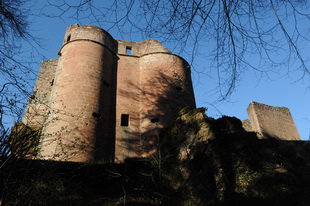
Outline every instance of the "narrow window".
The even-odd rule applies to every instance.
[[[128,126],[129,124],[129,114],[121,114],[121,126]]]
[[[67,40],[67,42],[69,42],[71,38],[71,35],[68,35]]]
[[[52,81],[50,83],[51,86],[55,85],[54,84],[54,79],[52,79]]]
[[[100,117],[101,119],[101,115],[98,113],[94,112],[93,111],[92,116],[99,119]]]
[[[159,122],[159,118],[154,118],[150,120],[152,122],[150,123],[155,123]]]
[[[103,85],[109,87],[109,83],[107,81],[103,80]]]
[[[178,86],[175,87],[175,88],[180,91],[184,90],[183,89],[182,87]]]
[[[132,55],[132,47],[126,46],[126,54],[128,55]]]

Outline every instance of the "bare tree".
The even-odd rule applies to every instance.
[[[30,64],[31,64],[32,51],[30,51],[26,54],[22,48],[26,42],[32,48],[38,42],[29,34],[29,20],[26,16],[30,14],[31,5],[25,0],[0,0],[0,146],[0,155],[7,155],[11,153],[8,150],[8,143],[10,131],[13,121],[17,121],[20,120],[26,102],[29,95],[30,83],[33,78],[34,74]]]
[[[208,70],[196,72],[212,73],[217,80],[220,97],[225,98],[230,95],[244,72],[251,69],[266,75],[271,71],[278,71],[287,68],[287,74],[298,68],[300,78],[309,77],[309,56],[303,48],[309,43],[309,25],[310,15],[309,11],[310,3],[302,0],[264,0],[260,1],[256,0],[243,1],[239,0],[145,0],[136,1],[116,0],[104,4],[99,1],[83,0],[77,1],[60,0],[56,1],[47,1],[46,8],[55,7],[59,12],[55,14],[45,13],[51,17],[71,17],[82,23],[94,23],[100,25],[107,30],[117,29],[122,34],[127,36],[139,33],[148,38],[156,38],[171,43],[182,53],[188,52],[192,62],[197,55],[203,55],[210,60],[211,64],[207,66]],[[260,59],[253,61],[253,55],[259,55]]]
[[[303,49],[309,42],[309,26],[310,15],[308,11],[310,5],[307,1],[297,0],[282,1],[278,0],[249,1],[231,0],[136,0],[116,0],[102,3],[101,1],[91,0],[70,1],[66,0],[46,0],[43,7],[38,10],[43,15],[56,18],[73,18],[81,23],[96,24],[103,27],[108,31],[116,30],[123,36],[140,34],[145,38],[155,38],[174,46],[174,53],[190,56],[192,64],[197,55],[202,55],[211,62],[203,71],[193,70],[200,73],[212,74],[217,79],[219,96],[224,99],[231,94],[244,71],[252,70],[267,74],[271,71],[278,71],[283,68],[287,69],[287,74],[298,68],[300,78],[309,78],[309,56]],[[32,73],[29,58],[25,61],[21,40],[31,44],[35,41],[28,32],[30,8],[35,1],[15,0],[0,0],[0,109],[1,117],[0,127],[2,133],[7,132],[6,121],[8,115],[18,119],[23,110],[23,105],[28,95],[28,80]],[[253,61],[253,54],[261,56],[259,60]]]

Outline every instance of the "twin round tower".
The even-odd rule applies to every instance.
[[[59,58],[46,60],[42,63],[34,91],[29,100],[28,106],[23,120],[26,125],[42,128],[42,135],[40,141],[38,158],[65,161],[89,162],[98,161],[108,161],[122,162],[127,158],[136,158],[151,157],[157,153],[158,143],[158,129],[171,125],[177,117],[180,110],[185,107],[196,108],[191,78],[190,66],[184,59],[172,53],[155,40],[147,40],[140,42],[134,42],[114,39],[109,33],[98,27],[89,25],[80,26],[76,24],[67,28],[63,44],[59,52]]]

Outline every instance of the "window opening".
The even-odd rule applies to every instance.
[[[132,55],[132,47],[126,46],[126,54],[128,55]]]
[[[178,86],[175,87],[175,88],[180,91],[184,90],[183,89],[182,87]]]
[[[159,122],[159,118],[153,118],[152,120],[151,118],[151,123],[155,123]]]
[[[92,116],[96,118],[101,118],[101,115],[99,113],[94,112],[93,111]]]
[[[54,84],[54,79],[52,79],[52,81],[50,83],[51,86],[55,85]]]
[[[128,126],[129,124],[129,114],[121,114],[121,126]]]
[[[71,38],[71,35],[68,35],[67,40],[67,42],[69,42]]]
[[[103,80],[103,85],[109,87],[109,83],[107,81]]]

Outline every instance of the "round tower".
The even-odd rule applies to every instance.
[[[160,128],[170,126],[176,119],[180,110],[185,107],[196,108],[191,79],[190,68],[189,64],[182,58],[173,54],[162,46],[158,41],[152,40],[146,40],[141,44],[140,71],[140,85],[141,91],[140,116],[140,130],[144,139],[145,145],[149,145],[144,150],[144,157],[156,152],[158,139],[157,128]]]
[[[116,71],[116,55],[117,42],[105,31],[99,27],[88,25],[83,26],[73,25],[67,28],[65,35],[64,42],[59,52],[59,58],[52,90],[50,101],[50,113],[43,132],[43,136],[40,154],[41,158],[68,161],[75,161],[88,162],[94,159],[96,146],[102,144],[102,140],[97,140],[102,137],[100,131],[104,130],[104,122],[107,122],[111,115],[106,113],[110,108],[111,92],[115,86],[113,82],[114,76],[114,70]]]

